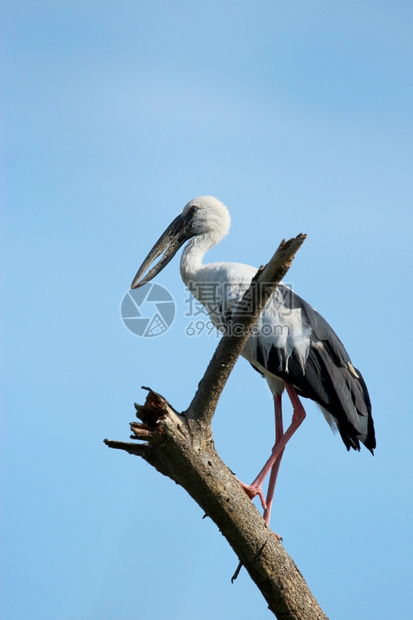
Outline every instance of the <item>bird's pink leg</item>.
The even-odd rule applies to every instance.
[[[241,483],[248,496],[252,499],[257,495],[259,496],[264,509],[267,509],[267,505],[263,500],[262,485],[265,478],[276,463],[281,457],[284,451],[286,445],[305,418],[305,411],[293,386],[284,380],[284,384],[291,401],[293,408],[293,415],[291,423],[287,430],[281,437],[279,441],[275,443],[271,455],[258,475],[251,485],[247,485]],[[279,462],[277,467],[274,471],[274,477],[276,478],[278,472]],[[272,497],[268,498],[272,501]]]
[[[268,525],[269,525],[274,492],[278,473],[284,450],[283,450],[278,458],[272,466],[270,476],[267,493],[266,502],[267,507],[264,512],[264,519]],[[278,444],[283,436],[282,400],[281,394],[276,394],[274,397],[275,423],[275,441],[274,448]]]

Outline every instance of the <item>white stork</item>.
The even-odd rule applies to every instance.
[[[242,354],[266,379],[273,395],[275,412],[275,443],[269,458],[251,485],[241,484],[251,499],[258,494],[264,509],[264,518],[269,525],[274,490],[279,467],[286,444],[303,421],[306,414],[298,396],[309,398],[318,404],[331,428],[338,431],[347,449],[360,450],[360,441],[373,453],[376,443],[369,394],[361,373],[352,364],[343,344],[328,323],[306,302],[285,285],[281,283],[267,303],[244,347]],[[204,254],[228,234],[230,226],[230,216],[226,207],[213,196],[201,196],[189,202],[162,235],[143,262],[132,283],[131,288],[140,287],[156,276],[170,261],[182,245],[189,241],[182,255],[180,266],[182,279],[193,295],[204,305],[217,329],[224,333],[232,309],[247,290],[257,270],[249,265],[223,262],[203,265]],[[285,433],[283,429],[281,397],[285,387],[293,407],[292,421]],[[263,495],[262,484],[271,471],[266,500]],[[162,254],[160,261],[143,277],[148,268]]]

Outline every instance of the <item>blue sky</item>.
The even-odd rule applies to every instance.
[[[371,392],[378,444],[374,459],[367,451],[347,453],[339,437],[333,435],[315,405],[306,402],[307,419],[289,445],[281,467],[271,521],[327,614],[336,620],[407,618],[412,608],[412,417],[410,400],[412,257],[412,4],[405,2],[208,1],[204,2],[7,1],[3,3],[2,199],[3,342],[4,353],[2,422],[3,494],[3,617],[7,620],[110,620],[122,617],[184,619],[271,618],[259,592],[243,570],[234,586],[229,582],[238,561],[224,539],[185,492],[138,459],[106,449],[102,438],[127,439],[134,401],[145,402],[144,384],[163,394],[178,411],[186,408],[218,341],[213,335],[187,336],[186,296],[176,258],[156,280],[172,293],[178,309],[174,325],[159,338],[138,338],[126,330],[119,317],[120,303],[137,269],[155,240],[188,200],[203,194],[214,194],[229,206],[233,222],[230,236],[210,253],[211,260],[233,260],[258,266],[270,258],[281,239],[303,232],[309,234],[288,275],[288,282],[326,317],[345,343],[355,365],[361,369]],[[242,480],[252,480],[269,454],[273,433],[272,401],[266,384],[240,359],[220,401],[213,425],[217,451]]]

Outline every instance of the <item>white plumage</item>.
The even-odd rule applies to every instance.
[[[375,434],[368,391],[360,372],[354,368],[342,343],[322,316],[284,284],[280,284],[260,315],[241,355],[266,378],[274,397],[276,428],[276,440],[270,457],[251,486],[241,483],[250,497],[259,495],[265,510],[264,517],[268,523],[277,473],[285,445],[306,416],[298,395],[312,399],[320,406],[330,426],[338,429],[347,448],[360,449],[360,440],[372,453],[375,446]],[[230,227],[230,216],[226,207],[214,197],[202,196],[189,202],[166,230],[144,260],[132,284],[132,288],[142,286],[163,269],[182,245],[188,242],[183,252],[180,265],[181,276],[190,291],[205,307],[216,328],[224,333],[231,318],[232,310],[247,290],[257,270],[247,265],[221,262],[203,265],[204,254],[228,234]],[[286,388],[293,406],[292,422],[284,434],[282,419],[281,394]],[[266,501],[262,492],[262,482],[271,470],[271,474]],[[161,253],[161,260],[142,278],[148,268]]]

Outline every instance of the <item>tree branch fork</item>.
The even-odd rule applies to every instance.
[[[132,442],[105,440],[106,445],[140,457],[184,488],[214,522],[231,546],[268,603],[269,608],[277,618],[301,620],[323,619],[327,618],[319,606],[298,569],[275,534],[271,531],[258,511],[237,481],[233,473],[221,459],[215,449],[211,427],[211,423],[220,395],[251,330],[267,301],[287,272],[296,253],[306,238],[303,234],[287,241],[283,241],[266,267],[260,268],[232,317],[233,322],[242,327],[221,339],[188,409],[182,413],[175,411],[165,398],[149,388],[145,405],[135,405],[138,421],[130,424]]]

